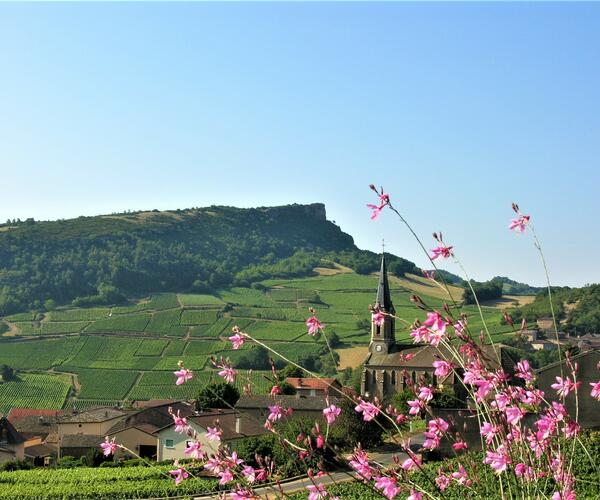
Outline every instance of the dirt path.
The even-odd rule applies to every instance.
[[[339,370],[343,370],[348,367],[355,368],[364,362],[368,354],[368,346],[358,346],[356,347],[346,348],[340,349],[336,349],[336,351],[340,357],[340,362],[338,368]]]

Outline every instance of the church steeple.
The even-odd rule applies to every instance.
[[[395,344],[395,320],[391,315],[395,315],[395,310],[391,298],[387,269],[385,258],[385,254],[383,251],[376,298],[375,303],[376,308],[384,314],[383,323],[379,325],[372,321],[371,328],[371,340],[369,350],[373,353],[386,354],[390,352]]]

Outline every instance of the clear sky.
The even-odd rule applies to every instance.
[[[367,184],[380,183],[430,246],[430,232],[441,229],[475,279],[503,275],[534,284],[544,284],[543,272],[530,239],[507,232],[513,199],[532,217],[547,254],[551,277],[556,284],[575,285],[600,281],[598,217],[600,213],[600,4],[265,4],[0,4],[0,218],[56,219],[126,210],[182,208],[212,204],[246,206],[325,202],[329,217],[353,236],[360,247],[378,250],[383,236],[390,251],[425,265],[425,260],[405,229],[388,214],[371,223],[366,203],[373,200]]]

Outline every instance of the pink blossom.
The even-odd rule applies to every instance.
[[[441,440],[440,436],[436,433],[432,432],[424,432],[423,434],[426,438],[422,446],[425,449],[433,450],[434,449],[438,447],[439,447]]]
[[[422,500],[423,496],[422,493],[414,489],[411,489],[410,494],[407,498],[407,500]]]
[[[327,496],[327,492],[322,484],[314,484],[307,486],[308,492],[309,490],[308,500],[322,500]]]
[[[206,465],[205,463],[204,468],[208,470],[214,474],[215,475],[219,474],[222,470],[221,461],[217,458],[213,456],[208,459]]]
[[[178,485],[185,479],[187,479],[189,476],[188,472],[186,471],[184,466],[178,467],[178,463],[175,463],[175,466],[179,468],[169,471],[170,474],[175,477],[175,484]]]
[[[105,441],[100,444],[101,449],[102,448],[104,456],[107,456],[114,455],[119,447],[120,446],[115,443],[115,439],[113,436],[112,440],[109,440],[108,436],[106,436]]]
[[[354,450],[355,452],[352,458],[349,462],[349,465],[360,474],[363,479],[369,480],[371,479],[373,470],[369,464],[368,460],[368,456],[366,452],[359,448]]]
[[[468,447],[467,443],[461,440],[460,440],[455,443],[452,446],[455,451],[467,450],[469,448]]]
[[[234,477],[232,472],[228,467],[217,474],[220,476],[219,485],[224,485],[234,480]]]
[[[332,404],[327,408],[323,409],[323,413],[325,417],[328,424],[330,425],[334,423],[336,419],[341,413],[342,409],[333,404]]]
[[[190,370],[183,368],[172,373],[177,376],[176,385],[181,385],[186,382],[192,379],[193,378],[193,374]]]
[[[245,335],[244,335],[240,333],[236,333],[236,334],[228,338],[228,340],[232,342],[232,346],[234,350],[238,349],[244,344],[245,340]]]
[[[323,435],[320,433],[319,433],[316,438],[316,446],[318,449],[322,449],[324,447],[325,441]]]
[[[436,484],[441,491],[443,491],[449,486],[451,481],[449,477],[440,472],[439,473],[435,480]]]
[[[243,475],[249,483],[253,484],[256,480],[256,473],[255,469],[251,466],[250,465],[246,465],[242,470]]]
[[[458,320],[458,321],[452,325],[454,328],[456,333],[458,334],[462,334],[465,329],[467,325],[466,319]]]
[[[180,416],[180,414],[179,409],[177,413],[172,415],[175,427],[175,429],[174,427],[175,432],[182,433],[186,432],[187,428],[187,419],[183,417]]]
[[[275,385],[271,388],[270,395],[273,397],[281,393],[281,388],[277,385]]]
[[[430,420],[428,423],[428,430],[435,433],[440,434],[448,431],[449,425],[444,419],[440,418],[435,418],[437,419]]]
[[[567,377],[564,379],[561,377],[556,376],[555,378],[557,382],[551,385],[552,388],[556,390],[559,397],[564,398],[572,391],[575,391],[580,384],[580,382],[576,383],[572,381]]]
[[[438,377],[445,378],[450,372],[453,368],[453,363],[441,360],[432,362],[433,367],[436,368],[434,374]]]
[[[236,489],[232,491],[231,490],[230,496],[231,500],[251,500],[257,498],[252,492],[248,490],[243,488],[239,485],[237,485]]]
[[[511,461],[509,456],[504,447],[504,445],[500,445],[495,452],[491,451],[487,451],[484,459],[484,463],[490,465],[495,472],[499,474],[506,471],[508,465]]]
[[[377,218],[383,209],[389,202],[389,195],[382,192],[379,196],[379,205],[367,204],[367,207],[372,210],[371,220],[373,220]]]
[[[524,415],[524,412],[518,407],[506,407],[505,411],[507,419],[507,422],[511,425],[517,425]]]
[[[417,458],[419,457],[413,456],[415,457],[410,457],[403,461],[400,467],[406,471],[409,471],[418,468],[422,463],[421,459]]]
[[[407,403],[409,407],[409,415],[415,416],[419,414],[424,407],[424,403],[420,400],[408,400]]]
[[[485,439],[486,439],[486,442],[489,446],[494,439],[494,438],[498,432],[498,428],[490,423],[486,422],[484,422],[480,428],[480,432]]]
[[[383,324],[385,319],[385,315],[378,311],[377,312],[372,314],[372,321],[375,325],[380,326],[384,325]]]
[[[424,326],[419,326],[421,327],[416,328],[411,331],[410,336],[414,338],[414,343],[421,343],[430,341],[430,332],[428,327]]]
[[[360,399],[359,404],[355,407],[355,411],[363,414],[363,421],[370,421],[374,419],[378,415],[380,411],[380,407],[374,404],[369,402],[365,402],[364,400]]]
[[[319,321],[314,315],[312,316],[306,320],[306,325],[308,328],[308,334],[312,336],[313,336],[319,331],[324,329],[325,325],[319,322]]]
[[[452,248],[454,247],[450,246],[441,245],[431,250],[432,254],[430,255],[431,260],[435,260],[441,257],[445,259],[449,258],[452,254]]]
[[[390,500],[394,498],[398,493],[400,489],[397,485],[396,479],[385,476],[381,476],[376,478],[375,485],[376,488],[382,490],[383,495]]]
[[[419,391],[418,398],[426,403],[430,402],[433,398],[433,392],[431,388],[429,387],[421,387]]]
[[[268,406],[270,413],[268,417],[267,416],[268,421],[274,422],[281,419],[283,415],[283,408],[279,405],[271,405],[273,406]]]
[[[224,361],[216,366],[222,369],[218,373],[219,376],[225,379],[226,382],[233,384],[235,379],[235,371],[231,365]]]
[[[425,270],[421,271],[423,272],[424,277],[431,280],[435,280],[435,274],[436,276],[435,270],[429,271]]]
[[[529,223],[530,217],[529,215],[525,215],[519,214],[518,218],[512,219],[509,225],[509,230],[513,230],[516,232],[523,233],[526,229],[526,225]]]
[[[515,376],[521,378],[527,382],[531,382],[534,378],[529,362],[526,360],[522,360],[517,363],[516,368]]]
[[[206,458],[206,453],[202,449],[202,444],[197,441],[191,441],[186,447],[184,453],[194,459],[199,460]]]
[[[207,427],[207,431],[206,436],[208,440],[215,441],[220,441],[223,431],[217,426],[213,427]]]
[[[429,327],[433,330],[441,330],[445,331],[446,327],[446,322],[443,318],[438,311],[435,311],[427,313],[427,319],[422,323],[426,326]]]
[[[591,396],[594,398],[598,399],[600,402],[600,381],[596,382],[594,382],[590,383],[590,386],[592,386]]]
[[[459,464],[459,468],[457,472],[452,473],[452,478],[456,480],[459,485],[468,485],[470,482],[468,478],[468,475],[465,469],[462,464]]]

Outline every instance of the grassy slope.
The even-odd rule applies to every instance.
[[[359,275],[339,266],[334,271],[307,278],[265,281],[268,292],[245,288],[226,289],[217,295],[159,294],[124,307],[59,310],[44,315],[26,314],[8,318],[14,330],[5,335],[13,335],[16,327],[29,340],[16,342],[3,341],[0,345],[0,362],[24,370],[49,370],[77,374],[80,386],[75,399],[68,404],[85,406],[91,400],[143,399],[191,396],[214,375],[208,358],[212,354],[231,358],[234,362],[243,353],[229,350],[231,345],[224,341],[235,324],[293,360],[324,345],[324,339],[316,340],[306,334],[305,320],[310,306],[315,307],[327,333],[336,332],[346,347],[353,348],[369,345],[369,334],[357,328],[357,320],[369,318],[368,305],[373,301],[377,284],[377,275]],[[391,278],[392,298],[397,310],[397,340],[409,340],[410,324],[425,315],[409,301],[415,292],[427,303],[436,308],[442,308],[445,291],[423,278],[410,275],[403,279]],[[172,372],[180,359],[197,373],[194,383],[183,389],[174,387]],[[501,327],[498,308],[485,307],[485,316],[495,338],[499,339],[507,327]],[[364,351],[342,352],[343,366],[355,366],[362,361]],[[268,391],[270,384],[262,373],[252,375],[257,392]],[[466,309],[471,326],[477,331],[482,325],[475,307],[469,305]],[[453,298],[459,299],[460,288],[450,287]],[[232,304],[227,313],[222,310],[226,303]],[[53,404],[60,407],[56,397]]]

